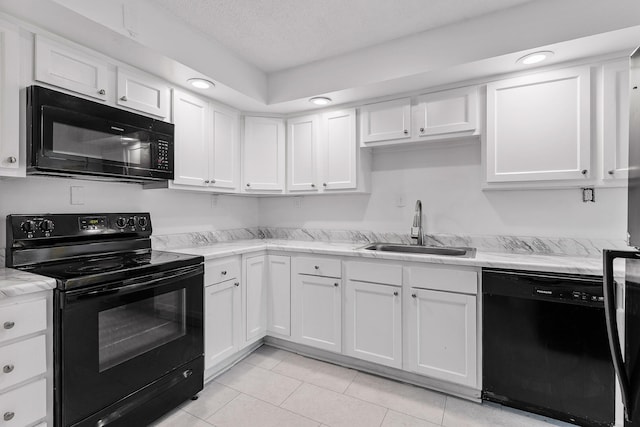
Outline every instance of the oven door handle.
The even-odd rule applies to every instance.
[[[116,286],[112,283],[99,289],[88,291],[89,292],[80,290],[67,293],[67,302],[70,302],[69,299],[81,299],[84,301],[105,296],[126,293],[140,289],[150,289],[159,287],[176,280],[184,279],[204,273],[202,265],[184,268],[167,275],[167,273],[158,273],[145,277],[161,276],[145,280],[144,278],[128,279],[121,282],[121,286]],[[145,281],[140,282],[141,279]]]

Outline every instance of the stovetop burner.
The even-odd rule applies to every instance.
[[[74,265],[69,267],[65,269],[65,272],[71,274],[93,274],[120,269],[125,266],[123,263],[116,261],[112,261],[92,260],[83,265],[78,266]]]

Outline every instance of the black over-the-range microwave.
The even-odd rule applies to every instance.
[[[28,174],[50,175],[131,181],[169,180],[174,178],[174,125],[172,124],[35,85],[27,88],[27,170]]]

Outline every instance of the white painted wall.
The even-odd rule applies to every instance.
[[[19,179],[8,179],[0,180],[0,247],[5,247],[6,215],[12,214],[63,213],[130,212],[150,212],[152,221],[154,235],[200,231],[218,230],[247,227],[259,226],[258,200],[251,197],[217,196],[217,206],[212,206],[212,195],[192,192],[186,192],[161,189],[155,190],[143,190],[140,184],[110,183],[49,177],[28,177]],[[84,205],[70,205],[70,186],[84,186]]]
[[[293,198],[264,198],[259,201],[261,226],[274,227],[295,227],[368,230],[409,233],[416,199],[422,199],[426,221],[426,232],[481,235],[506,235],[626,239],[626,188],[596,189],[596,203],[582,203],[580,189],[509,191],[481,191],[480,145],[478,141],[461,143],[445,143],[408,150],[374,151],[372,170],[372,194],[366,195],[304,196],[300,208],[295,208]],[[397,208],[396,200],[399,195],[405,196],[406,206]]]

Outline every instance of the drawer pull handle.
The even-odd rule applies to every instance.
[[[234,285],[234,286],[239,287],[240,285],[240,283],[239,282],[235,282]]]
[[[107,94],[105,93],[107,92],[103,89],[100,89],[98,92],[98,94],[103,95]]]
[[[410,296],[413,298],[417,298],[417,296],[415,293]]]
[[[3,367],[3,372],[6,374],[11,373],[14,369],[14,365],[8,364]]]
[[[221,271],[221,275],[223,275],[223,276],[227,274],[227,271]]]
[[[319,269],[319,266],[318,267],[317,265],[313,267],[317,270]]]
[[[15,322],[11,321],[6,321],[8,322],[4,322],[3,327],[8,330],[13,328],[15,326]]]
[[[129,100],[128,99],[126,96],[122,96],[121,98],[120,96],[120,100],[125,101],[125,102]]]
[[[393,294],[394,296],[398,296],[398,291],[394,291]]]
[[[584,175],[587,175],[588,171],[587,169],[584,169],[580,172]]]
[[[3,417],[5,421],[9,421],[13,419],[16,413],[8,411],[10,412],[5,412]]]
[[[335,284],[334,282],[334,286],[337,287],[340,285],[336,282]]]

